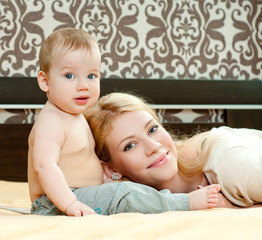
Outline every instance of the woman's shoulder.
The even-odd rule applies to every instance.
[[[210,134],[213,135],[221,135],[226,136],[246,138],[247,137],[256,136],[262,138],[262,132],[261,130],[246,128],[233,128],[226,126],[222,126],[218,128],[215,128],[211,129]]]

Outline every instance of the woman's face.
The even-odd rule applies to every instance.
[[[152,186],[152,187],[159,188],[164,184],[168,184],[168,182],[173,180],[177,172],[177,153],[174,142],[171,137],[163,127],[155,120],[151,114],[145,111],[135,111],[133,112],[127,112],[116,118],[112,125],[113,129],[109,136],[106,139],[106,143],[109,148],[111,156],[111,166],[124,176],[128,177],[134,181]]]

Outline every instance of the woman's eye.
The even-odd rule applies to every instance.
[[[93,74],[89,74],[87,78],[90,79],[94,79],[95,77],[95,75]]]
[[[150,127],[149,134],[155,133],[154,132],[156,131],[157,131],[157,130],[159,126],[158,125],[154,125],[151,129]]]
[[[74,78],[74,75],[70,73],[69,73],[64,76],[68,79],[70,79]]]
[[[124,147],[124,151],[128,151],[134,147],[136,145],[134,143],[130,143],[128,144]]]

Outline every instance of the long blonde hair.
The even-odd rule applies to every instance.
[[[211,150],[214,142],[215,141],[217,140],[217,136],[208,136],[210,137],[204,139],[202,143],[198,146],[198,156],[196,161],[186,161],[189,159],[184,159],[180,156],[178,156],[178,168],[181,174],[185,177],[191,177],[197,174],[202,173],[203,169],[206,164]],[[177,147],[177,148],[184,143],[180,141],[175,143]]]
[[[138,110],[146,111],[149,113],[161,124],[155,112],[148,104],[144,99],[131,94],[125,93],[111,93],[107,95],[100,98],[94,107],[86,111],[84,115],[88,122],[93,134],[96,144],[95,150],[97,155],[99,159],[105,162],[111,161],[110,152],[106,144],[106,140],[107,136],[111,133],[112,129],[112,124],[115,119],[120,115],[126,112],[130,112]],[[199,157],[197,162],[193,164],[188,164],[187,160],[178,159],[178,167],[180,172],[185,176],[189,177],[201,171],[206,162],[206,160],[210,150],[209,144],[205,142],[200,146],[199,153]],[[181,144],[183,141],[176,142],[174,139],[174,144]]]

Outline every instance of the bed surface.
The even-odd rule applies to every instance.
[[[165,239],[177,239],[181,240],[188,239],[214,240],[219,239],[261,239],[262,233],[262,208],[238,209],[221,209],[170,212],[158,214],[147,214],[132,213],[107,216],[93,215],[81,218],[76,218],[64,216],[40,216],[20,214],[7,210],[0,209],[0,223],[1,227],[0,240],[5,239],[9,240],[16,239],[22,240],[79,239]],[[101,95],[114,91],[132,91],[152,100],[152,104],[166,104],[166,108],[171,105],[179,110],[177,104],[185,105],[195,109],[195,113],[199,114],[198,109],[205,107],[219,107],[223,112],[224,122],[217,124],[235,127],[248,127],[262,129],[262,81],[236,81],[194,81],[144,80],[140,79],[134,80],[106,79],[102,85]],[[22,111],[24,115],[16,107],[21,104],[26,108],[31,104],[44,104],[46,98],[37,87],[35,79],[27,78],[23,79],[15,78],[1,78],[0,104],[3,109],[8,108],[4,113],[13,114],[11,120],[0,125],[0,206],[25,208],[29,210],[30,204],[26,172],[27,166],[27,139],[33,122],[27,122],[27,117],[34,119],[34,109]],[[194,129],[215,127],[217,123],[210,122],[210,118],[203,118],[206,122],[189,124],[176,122],[169,125],[176,129],[186,130],[190,132]],[[23,121],[19,122],[18,116],[22,116]],[[21,85],[24,89],[16,89]],[[17,84],[19,80],[23,84]]]
[[[130,213],[107,216],[95,215],[79,218],[63,216],[47,216],[25,215],[5,210],[0,210],[0,222],[1,228],[0,239],[6,239],[10,240],[15,239],[35,239],[59,239],[63,240],[68,239],[148,239],[173,239],[203,239],[210,239],[214,240],[219,239],[261,239],[262,233],[262,208],[244,209],[239,210],[231,209],[222,209],[218,209],[195,211],[188,211],[184,212],[180,211],[157,214],[150,214]],[[8,206],[30,208],[30,203],[28,192],[27,183],[23,182],[18,182],[0,181],[0,206]]]

